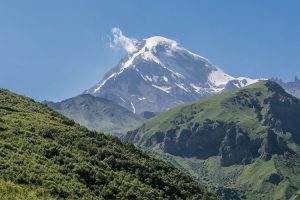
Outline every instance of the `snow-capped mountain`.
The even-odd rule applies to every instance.
[[[136,113],[141,113],[145,111],[160,112],[182,104],[188,102],[208,96],[216,94],[226,90],[243,87],[259,81],[243,77],[239,78],[235,78],[227,74],[213,64],[205,58],[191,52],[179,45],[176,41],[159,36],[156,36],[141,40],[133,40],[129,41],[132,48],[128,51],[128,55],[115,67],[104,76],[103,80],[93,87],[85,92],[96,96],[107,98]],[[119,34],[126,39],[131,40],[123,36],[121,31]]]

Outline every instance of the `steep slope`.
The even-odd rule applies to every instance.
[[[6,90],[0,90],[0,190],[6,199],[17,199],[19,195],[42,199],[46,199],[50,196],[55,199],[139,199],[143,198],[150,199],[202,199],[215,199],[189,178],[168,164],[150,157],[130,144],[122,142],[117,138],[86,129],[44,105],[27,98],[14,94]],[[11,188],[10,193],[6,192]]]
[[[96,96],[103,97],[109,99],[130,110],[135,113],[141,113],[145,111],[157,112],[161,112],[182,104],[204,97],[219,93],[224,90],[243,87],[258,81],[247,78],[235,78],[225,73],[206,59],[187,50],[179,45],[176,41],[159,36],[155,36],[147,39],[136,41],[136,50],[130,53],[115,67],[104,76],[103,80],[93,87],[85,92]]]
[[[290,94],[298,98],[299,100],[300,98],[300,81],[297,76],[296,76],[294,80],[294,81],[287,82],[283,82],[283,81],[277,78],[270,79],[272,80],[279,84],[282,87]]]
[[[87,94],[83,94],[60,102],[55,103],[51,102],[45,102],[47,105],[60,113],[74,120],[74,121],[91,129],[94,130],[102,131],[107,133],[111,133],[115,135],[120,135],[120,134],[138,127],[145,119],[142,117],[137,115],[113,102],[103,98],[95,97],[91,95]]]
[[[190,173],[194,178],[205,177],[205,179],[199,179],[199,182],[210,186],[227,199],[288,199],[296,196],[300,189],[300,100],[288,94],[278,85],[274,82],[268,81],[262,81],[245,88],[225,93],[199,101],[172,109],[153,118],[134,131],[128,132],[124,139],[152,150],[184,170]]]

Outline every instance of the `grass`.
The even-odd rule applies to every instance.
[[[300,128],[300,101],[285,92],[281,87],[274,83],[269,81],[263,81],[238,90],[232,91],[181,106],[170,110],[159,115],[148,121],[136,130],[128,133],[128,135],[134,133],[135,137],[132,141],[141,146],[149,148],[159,157],[170,162],[185,172],[187,172],[196,180],[227,199],[295,199],[299,196],[300,182],[300,142],[299,138]],[[258,153],[252,158],[251,162],[247,164],[237,163],[226,166],[221,164],[220,148],[225,140],[226,132],[219,146],[208,146],[200,151],[206,151],[212,148],[216,148],[218,152],[204,159],[196,156],[201,153],[193,151],[189,154],[181,154],[178,149],[190,148],[192,144],[204,145],[202,141],[210,142],[219,139],[212,136],[217,128],[217,123],[232,124],[236,126],[252,141],[262,141],[257,149]],[[273,153],[270,159],[265,159],[262,152],[269,148],[271,143],[265,144],[267,130],[272,130],[276,135],[278,141],[278,137],[290,148],[283,153]],[[179,148],[172,151],[166,151],[165,147],[171,139],[172,145]],[[164,136],[163,140],[153,140],[154,135],[159,132],[163,132]],[[190,138],[181,140],[184,128],[189,130]],[[192,129],[196,123],[200,124],[201,130],[198,132]],[[169,131],[174,131],[176,135],[175,140],[167,135]],[[205,123],[208,119],[214,122],[208,126]],[[236,143],[236,137],[231,142]],[[198,133],[202,137],[196,137]],[[237,146],[232,145],[233,150]],[[187,140],[190,143],[183,143]]]
[[[249,200],[264,199],[269,200],[278,199],[298,199],[295,197],[299,197],[300,173],[300,157],[298,156],[289,157],[285,155],[275,156],[270,160],[266,161],[262,159],[258,159],[254,162],[248,165],[234,165],[227,167],[222,167],[220,164],[220,156],[210,157],[209,159],[203,160],[195,158],[185,158],[168,154],[167,155],[162,152],[155,152],[156,156],[160,158],[163,158],[176,166],[185,172],[190,174],[194,179],[199,181],[203,185],[204,185],[212,191],[220,191],[220,189],[228,188],[238,193],[237,199],[243,199],[242,197]],[[268,182],[269,177],[273,174],[278,174],[284,179],[278,184],[273,184]],[[219,193],[226,197],[227,194],[222,191],[224,193]],[[293,167],[289,166],[292,162]],[[224,198],[228,200],[232,198]]]
[[[198,101],[181,106],[175,108],[165,112],[150,120],[145,123],[139,128],[139,132],[141,137],[141,141],[145,140],[155,132],[160,131],[166,132],[168,130],[175,128],[174,122],[178,122],[180,124],[180,128],[183,129],[187,127],[186,121],[181,121],[186,118],[189,123],[194,123],[203,121],[206,119],[217,119],[221,121],[235,122],[246,131],[252,134],[250,136],[253,138],[265,131],[266,127],[258,120],[256,115],[255,109],[245,106],[240,106],[233,103],[233,97],[238,96],[245,94],[252,96],[256,98],[260,104],[263,104],[263,100],[266,98],[271,97],[272,93],[261,83],[259,84],[252,85],[245,88],[242,92],[238,90],[229,92],[211,97],[207,97],[206,99]],[[259,90],[263,95],[259,96],[255,93]],[[266,112],[267,108],[262,109],[262,113]]]

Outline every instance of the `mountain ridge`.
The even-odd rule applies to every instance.
[[[300,81],[297,76],[295,76],[294,81],[285,82],[277,78],[271,78],[271,80],[276,82],[277,83],[287,91],[287,92],[296,97],[299,99],[300,99]]]
[[[187,172],[201,183],[211,187],[226,199],[283,199],[296,198],[300,188],[298,187],[300,178],[296,172],[300,172],[300,163],[295,160],[300,159],[300,130],[299,125],[300,121],[300,100],[289,94],[275,82],[269,81],[262,81],[241,89],[224,93],[180,106],[160,114],[143,124],[140,128],[128,132],[124,139],[149,150]],[[205,181],[198,179],[198,177],[204,177]]]
[[[145,119],[141,116],[135,114],[123,107],[109,100],[104,98],[98,97],[88,94],[82,94],[75,97],[64,100],[60,102],[43,102],[53,109],[66,116],[72,118],[76,122],[89,128],[93,130],[101,131],[107,133],[113,134],[119,136],[119,135],[135,128],[142,123]]]
[[[142,40],[134,41],[135,46],[134,50],[130,51],[127,56],[120,61],[118,65],[105,74],[103,80],[93,87],[83,92],[109,99],[134,112],[139,113],[146,111],[157,112],[161,112],[185,103],[208,96],[219,93],[224,90],[243,87],[258,81],[243,77],[235,78],[225,73],[205,58],[189,51],[177,43],[176,41],[159,36],[155,36]]]

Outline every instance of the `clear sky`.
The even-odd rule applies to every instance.
[[[94,85],[102,79],[104,73],[117,64],[124,52],[109,48],[108,40],[112,27],[119,27],[125,35],[140,39],[155,35],[159,35],[177,40],[184,47],[207,58],[227,73],[233,76],[247,76],[252,78],[271,77],[279,77],[285,80],[292,80],[296,74],[300,77],[300,1],[296,0],[279,1],[273,0],[242,1],[238,0],[191,0],[187,1],[179,0],[109,0],[105,1],[97,0],[18,0],[0,0],[0,86],[31,97],[37,100],[61,100],[78,94]]]

